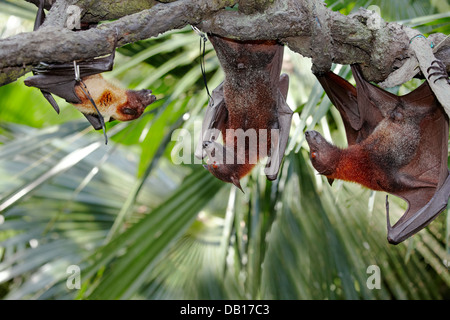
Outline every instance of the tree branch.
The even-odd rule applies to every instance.
[[[262,39],[278,39],[294,51],[313,60],[315,73],[328,70],[332,62],[343,64],[360,63],[365,65],[364,74],[367,79],[378,82],[385,80],[392,71],[403,65],[411,55],[406,27],[393,23],[387,23],[371,11],[361,10],[352,15],[346,16],[326,8],[321,0],[180,0],[176,1],[130,0],[125,6],[122,1],[57,0],[48,14],[47,19],[43,26],[36,32],[20,34],[12,37],[0,40],[0,86],[15,80],[41,61],[50,62],[62,62],[91,59],[112,52],[116,36],[118,46],[157,36],[166,31],[181,28],[189,24],[196,25],[203,31],[243,40]],[[67,18],[67,8],[72,3],[82,8],[82,22],[98,22],[104,19],[119,19],[85,31],[74,32],[64,28]],[[444,45],[434,54],[450,67],[450,46]],[[236,3],[240,4],[240,11],[221,10]]]
[[[131,15],[127,15],[113,22],[102,24],[97,27],[84,31],[73,32],[63,27],[67,17],[66,10],[69,4],[76,3],[80,6],[84,1],[57,1],[50,11],[44,24],[35,32],[25,33],[0,40],[0,85],[14,81],[40,62],[65,62],[75,60],[85,60],[108,54],[112,52],[116,36],[118,34],[117,45],[120,46],[133,42],[157,36],[165,31],[181,28],[189,24],[196,24],[213,13],[224,7],[234,4],[232,0],[180,0],[172,3],[157,3],[151,8]],[[85,1],[89,3],[93,1]]]

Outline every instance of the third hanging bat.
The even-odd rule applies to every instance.
[[[319,173],[326,176],[331,183],[335,179],[357,182],[373,190],[384,191],[402,198],[408,203],[408,208],[401,218],[392,227],[389,218],[388,204],[386,199],[387,211],[388,241],[393,244],[400,243],[425,227],[446,207],[450,192],[450,178],[447,166],[448,149],[449,119],[426,81],[415,90],[404,96],[394,95],[370,83],[363,78],[359,66],[353,65],[352,70],[356,83],[356,88],[344,79],[331,72],[317,76],[329,98],[338,109],[344,122],[349,148],[341,149],[329,143],[316,131],[306,131],[306,138],[310,148],[310,157],[313,165]]]

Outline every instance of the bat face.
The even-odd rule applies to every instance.
[[[124,105],[117,108],[116,113],[112,115],[112,118],[121,121],[128,121],[136,119],[140,117],[144,111],[146,107],[155,101],[156,97],[152,95],[152,91],[147,89],[137,91],[133,91],[127,90],[127,103]]]
[[[242,191],[242,188],[240,184],[240,179],[248,173],[255,166],[248,164],[238,164],[237,157],[233,150],[214,141],[203,141],[203,149],[209,157],[207,163],[204,167],[209,171],[217,178],[225,182],[232,183]]]
[[[340,150],[335,146],[331,144],[316,131],[306,131],[305,134],[306,140],[310,148],[310,158],[312,163],[314,167],[319,173],[323,175],[328,176],[335,172],[337,163],[338,163],[340,156]]]

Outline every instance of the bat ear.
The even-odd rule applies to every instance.
[[[238,178],[234,176],[231,177],[231,182],[244,193],[245,193],[242,188],[240,184],[239,178]]]
[[[334,181],[334,179],[332,178],[327,178],[329,184],[331,187]]]

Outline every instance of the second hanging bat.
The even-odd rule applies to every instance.
[[[419,87],[407,95],[399,96],[390,93],[366,81],[357,65],[353,65],[352,70],[356,83],[356,88],[344,79],[331,72],[317,76],[329,98],[338,109],[344,122],[349,148],[341,149],[329,143],[316,131],[306,131],[306,138],[310,148],[310,157],[313,165],[320,174],[327,176],[330,183],[335,179],[356,182],[373,190],[384,191],[404,199],[408,204],[408,208],[401,218],[392,227],[389,218],[388,204],[386,199],[387,215],[388,241],[393,244],[400,243],[425,227],[443,211],[447,204],[450,193],[450,178],[447,166],[448,149],[449,121],[447,116],[426,81]]]
[[[196,152],[197,158],[202,158],[208,155],[208,161],[205,167],[215,176],[223,181],[232,183],[242,190],[240,184],[240,179],[249,173],[259,160],[267,156],[269,157],[265,170],[265,174],[270,181],[276,179],[283,157],[288,138],[293,113],[286,102],[288,87],[288,76],[284,74],[280,76],[284,47],[275,41],[240,41],[209,34],[209,39],[213,45],[225,74],[225,81],[212,92],[212,98],[209,103],[203,123],[203,127],[199,145]],[[216,140],[221,132],[225,145],[219,144]]]

